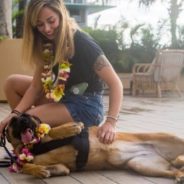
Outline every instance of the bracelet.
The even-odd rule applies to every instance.
[[[15,109],[10,112],[13,113],[17,115],[18,116],[20,116],[22,113]]]
[[[115,117],[111,116],[107,115],[109,116],[106,116],[106,119],[110,119],[116,121],[118,121],[119,116]]]

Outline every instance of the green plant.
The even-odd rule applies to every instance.
[[[0,41],[2,41],[8,38],[7,36],[0,36]]]
[[[119,58],[119,52],[117,40],[117,34],[115,30],[99,30],[101,29],[94,30],[91,28],[85,28],[84,31],[90,34],[96,41],[101,47],[103,50],[105,54],[111,63],[113,64],[117,62]]]
[[[27,0],[13,0],[12,11],[12,23],[13,37],[20,38],[22,37],[23,27],[23,16],[25,7],[27,3]]]

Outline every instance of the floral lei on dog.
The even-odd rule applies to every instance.
[[[55,79],[52,69],[53,60],[54,60],[52,45],[50,44],[45,44],[44,47],[42,55],[43,55],[43,59],[45,63],[44,66],[44,70],[43,70],[41,79],[43,86],[44,91],[46,95],[45,95],[47,99],[51,99],[56,102],[60,101],[61,99],[64,95],[65,85],[69,77],[71,64],[67,61],[63,61],[60,63],[59,64],[59,68],[57,78]]]
[[[34,137],[34,138],[31,142],[24,144],[24,141],[23,143],[24,145],[22,149],[21,150],[20,154],[18,155],[17,156],[16,162],[15,162],[9,167],[9,171],[12,172],[17,172],[21,171],[21,169],[23,165],[23,164],[27,163],[31,163],[33,161],[34,157],[30,151],[30,149],[33,145],[34,144],[38,143],[41,139],[42,138],[48,134],[51,128],[48,124],[43,123],[42,122],[36,130],[36,137]]]

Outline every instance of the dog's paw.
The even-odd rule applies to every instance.
[[[35,176],[39,178],[49,178],[51,175],[50,171],[46,169],[42,169],[44,168],[40,169],[39,171],[35,171],[34,173],[34,177]]]
[[[77,122],[79,123],[72,123],[72,128],[73,132],[70,132],[74,134],[72,135],[75,135],[81,133],[82,129],[84,128],[84,124],[81,122]],[[70,130],[69,129],[69,131],[70,131]]]
[[[65,165],[60,164],[56,164],[56,165],[47,166],[47,170],[49,170],[51,174],[51,176],[62,176],[69,175],[70,171]]]
[[[179,176],[181,177],[177,177],[175,181],[176,184],[184,184],[184,176]]]
[[[184,164],[184,155],[182,155],[178,156],[173,162],[172,160],[172,165],[174,165],[174,166],[179,168],[183,166]]]
[[[81,122],[70,122],[68,123],[67,123],[63,125],[63,129],[65,129],[66,134],[74,134],[72,135],[79,134],[81,132],[84,127],[84,124]]]
[[[22,172],[23,173],[35,176],[36,177],[43,178],[47,178],[51,176],[51,174],[49,170],[44,166],[33,164],[27,163],[23,165]]]
[[[84,127],[84,124],[81,122],[70,122],[65,124],[64,124],[60,126],[52,128],[50,132],[49,131],[49,136],[53,138],[63,138],[70,137],[76,135],[80,133]]]

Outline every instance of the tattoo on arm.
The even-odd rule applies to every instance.
[[[109,67],[110,65],[110,63],[108,62],[109,61],[103,58],[99,57],[96,61],[94,65],[94,69],[95,71],[99,71],[103,69],[105,67]]]

